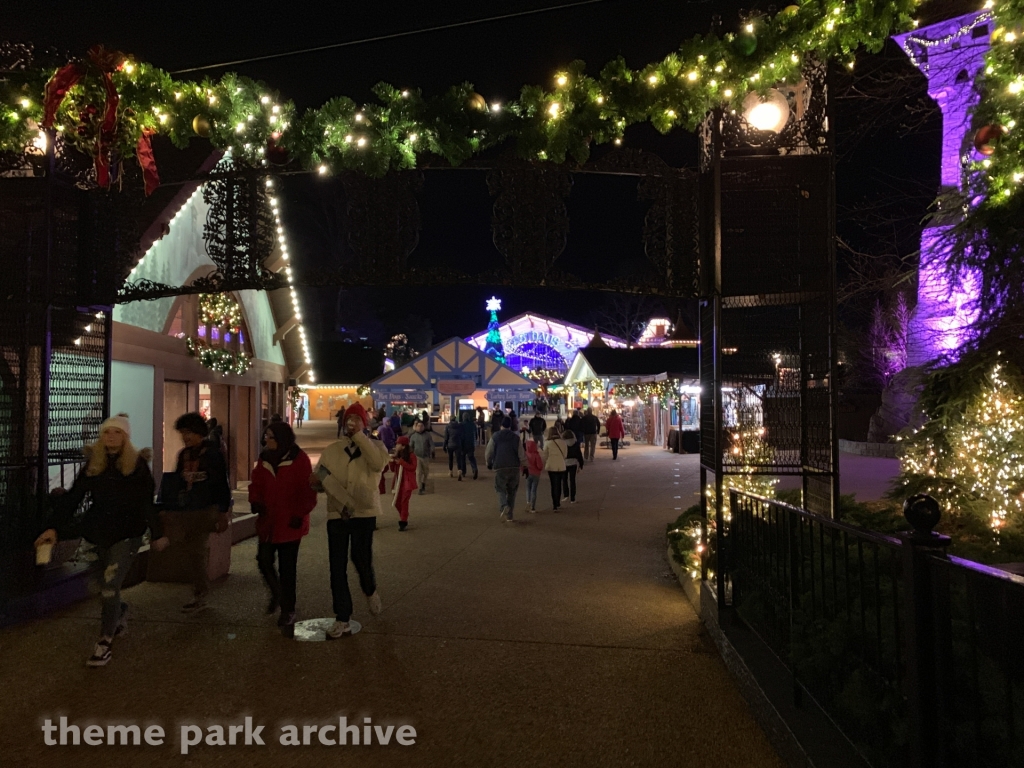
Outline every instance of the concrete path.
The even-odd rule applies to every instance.
[[[500,522],[490,472],[482,469],[480,480],[454,481],[440,460],[433,462],[436,493],[412,499],[410,530],[399,534],[394,510],[379,519],[374,561],[385,611],[373,618],[357,597],[355,618],[365,626],[357,636],[336,642],[285,641],[262,610],[267,597],[254,563],[254,540],[234,547],[231,574],[211,592],[212,609],[191,618],[178,612],[188,595],[182,585],[145,583],[125,592],[133,613],[128,634],[114,643],[114,658],[106,668],[88,670],[83,663],[96,639],[98,606],[87,602],[45,620],[0,632],[0,767],[47,766],[316,766],[580,766],[782,768],[665,563],[665,525],[697,496],[697,458],[633,445],[614,464],[606,450],[581,474],[579,503],[552,514],[546,477],[541,484],[541,513],[527,515],[520,495],[515,526]],[[340,716],[381,726],[410,724],[416,729],[415,746],[322,746],[312,731],[310,746],[280,746],[281,725],[335,725]],[[163,746],[43,746],[42,720],[64,716],[77,723],[161,725],[168,734]],[[325,522],[322,501],[299,558],[299,618],[330,616]],[[198,746],[180,755],[179,724],[233,726],[248,714],[267,745]],[[314,454],[333,432],[334,425],[313,422],[298,433]]]

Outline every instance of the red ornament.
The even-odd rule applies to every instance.
[[[266,150],[266,157],[269,162],[274,165],[284,165],[291,161],[288,150],[278,145],[276,139],[272,137],[268,140]]]
[[[1001,125],[991,124],[979,128],[975,133],[973,142],[976,150],[981,154],[985,156],[990,156],[994,153],[999,142],[1006,131]]]

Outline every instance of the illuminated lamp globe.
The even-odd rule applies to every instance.
[[[784,95],[776,89],[771,89],[766,96],[762,97],[755,92],[751,92],[744,98],[742,106],[744,119],[754,128],[761,131],[780,132],[785,126],[789,119],[790,111],[788,103]]]

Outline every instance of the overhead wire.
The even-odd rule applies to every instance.
[[[170,74],[175,75],[221,68],[294,56],[381,41],[480,24],[601,3],[608,0],[579,0],[575,2],[482,18],[387,34],[336,43],[218,63],[174,70]]]

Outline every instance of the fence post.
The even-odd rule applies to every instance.
[[[946,558],[945,549],[950,543],[950,538],[931,531],[942,516],[938,501],[924,493],[907,498],[903,507],[904,516],[915,530],[901,535],[904,585],[903,614],[904,638],[903,645],[906,663],[905,690],[908,706],[912,768],[943,768],[946,764],[942,741],[942,713],[941,690],[938,675],[941,641],[949,628],[940,626],[940,618],[948,615],[949,592],[940,588],[930,563],[936,558]]]

